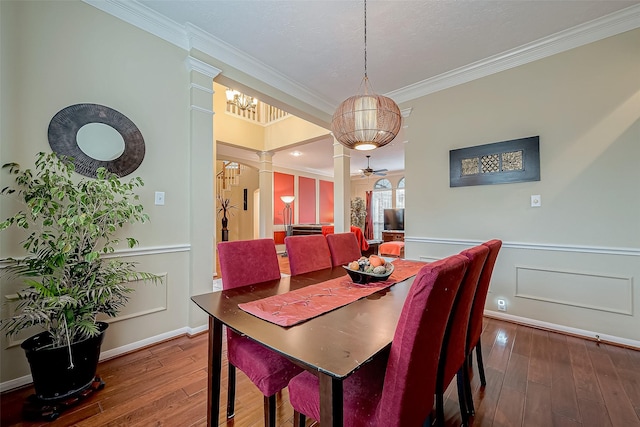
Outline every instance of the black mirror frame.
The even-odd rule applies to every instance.
[[[62,157],[73,159],[76,172],[88,177],[95,178],[97,169],[102,166],[119,177],[123,177],[130,174],[138,168],[142,162],[145,154],[145,144],[141,133],[134,123],[120,112],[102,105],[85,103],[72,105],[65,108],[56,113],[49,124],[48,133],[49,145],[54,152]],[[109,126],[116,130],[123,138],[125,146],[123,153],[117,158],[109,161],[94,159],[81,150],[77,142],[77,134],[80,128],[89,123],[101,123]]]

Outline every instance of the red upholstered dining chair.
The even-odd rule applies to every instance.
[[[444,399],[443,394],[451,380],[456,377],[462,425],[466,426],[468,422],[468,413],[466,405],[468,377],[466,367],[467,354],[466,349],[468,324],[473,301],[484,264],[489,253],[489,249],[482,245],[461,251],[460,255],[465,257],[469,260],[469,264],[455,300],[451,314],[449,318],[443,342],[436,385],[436,421],[438,426],[444,426]]]
[[[234,417],[236,367],[246,374],[264,395],[264,408],[265,426],[275,427],[276,417],[276,393],[285,388],[291,378],[300,373],[302,369],[296,366],[290,361],[267,348],[238,334],[227,327],[228,383],[227,418]],[[220,264],[223,289],[229,289],[277,279],[281,278],[274,239],[258,239],[253,240],[226,242],[221,242],[217,245]]]
[[[418,272],[405,301],[396,329],[388,356],[380,354],[343,381],[343,421],[345,426],[407,427],[422,426],[432,410],[438,362],[446,326],[454,300],[468,264],[468,260],[464,256],[455,255],[427,265]],[[289,385],[289,397],[294,410],[294,426],[304,425],[306,416],[319,420],[320,414],[318,377],[308,372],[304,372],[292,379]]]
[[[327,242],[330,252],[331,258],[331,262],[333,266],[345,265],[352,261],[357,260],[361,257],[361,251],[355,233],[349,232],[345,233],[329,234],[326,237]]]
[[[284,241],[289,260],[291,275],[296,275],[332,267],[330,251],[325,236],[318,234],[316,235],[307,235],[291,236],[285,237]]]
[[[467,349],[469,370],[471,367],[473,349],[476,348],[476,355],[479,374],[482,387],[486,386],[486,381],[483,363],[481,345],[481,335],[483,328],[483,314],[489,287],[494,267],[502,244],[501,240],[494,239],[481,244],[489,248],[489,252],[479,279],[470,314],[467,338]],[[473,402],[471,394],[470,384],[467,384],[467,409],[470,415],[474,415]]]

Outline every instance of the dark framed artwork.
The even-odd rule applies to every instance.
[[[539,136],[529,137],[458,149],[450,151],[450,187],[496,184],[530,181],[540,181],[540,173]]]

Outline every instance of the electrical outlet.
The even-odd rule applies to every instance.
[[[502,299],[498,299],[497,302],[498,310],[501,311],[507,311],[506,306],[506,300]]]

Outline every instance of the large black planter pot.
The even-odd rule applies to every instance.
[[[100,353],[100,349],[108,324],[103,322],[97,322],[101,332],[99,335],[71,345],[71,359],[74,364],[70,363],[69,347],[51,348],[51,340],[47,332],[40,333],[25,340],[21,345],[25,352],[31,368],[36,397],[45,401],[54,401],[67,398],[89,387],[94,380]]]

